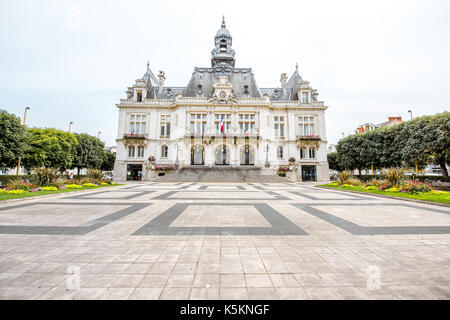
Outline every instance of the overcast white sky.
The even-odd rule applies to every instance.
[[[164,69],[168,86],[186,86],[195,66],[210,66],[210,54],[215,33],[220,26],[222,14],[232,35],[237,67],[252,67],[259,87],[278,87],[281,72],[292,74],[298,61],[301,75],[320,91],[319,99],[330,106],[326,113],[328,142],[336,144],[342,133],[349,134],[360,124],[367,122],[381,123],[391,116],[409,117],[407,110],[411,109],[414,116],[438,113],[450,109],[450,1],[379,1],[303,1],[233,1],[131,1],[1,0],[0,5],[0,109],[5,109],[22,117],[24,108],[30,106],[31,110],[27,117],[27,125],[39,127],[54,127],[66,130],[70,121],[74,122],[73,131],[96,135],[101,130],[101,138],[109,145],[115,144],[118,112],[115,104],[125,97],[125,89],[144,74],[148,59],[154,73]]]

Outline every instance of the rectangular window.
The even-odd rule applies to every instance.
[[[297,135],[300,136],[308,137],[315,136],[315,130],[314,117],[312,116],[299,116],[298,119],[298,130]]]
[[[137,148],[137,157],[141,158],[144,157],[144,147],[141,147],[141,146]]]
[[[310,148],[309,151],[309,158],[311,159],[315,159],[316,157],[316,149],[314,148]]]
[[[137,114],[135,115],[131,115],[130,118],[130,134],[133,135],[144,135],[146,132],[146,115],[141,115]]]
[[[279,159],[283,159],[283,147],[281,146],[280,145],[277,149],[277,158]]]
[[[206,126],[207,122],[206,117],[206,113],[191,113],[190,132],[190,133],[195,134],[202,134],[206,133]]]
[[[170,115],[161,115],[160,120],[160,138],[170,138],[170,122],[171,120]]]
[[[283,116],[274,116],[274,122],[275,138],[279,138],[283,139],[285,136],[284,128],[285,124],[284,121],[285,117]]]
[[[256,125],[255,124],[255,114],[239,114],[239,129],[241,134],[254,134],[255,132]]]
[[[131,158],[135,157],[135,148],[134,146],[130,146],[129,148],[128,146],[128,157],[132,157]]]
[[[231,123],[231,115],[229,114],[215,114],[215,133],[219,135],[222,134],[228,134],[230,133]]]
[[[161,146],[161,158],[167,158],[168,156],[168,147],[166,146]]]
[[[303,92],[302,95],[302,103],[307,104],[308,102],[308,94],[307,92]]]
[[[306,159],[306,150],[307,152],[306,148],[301,148],[300,151],[300,158],[302,159]]]
[[[137,102],[142,102],[142,91],[137,91]]]

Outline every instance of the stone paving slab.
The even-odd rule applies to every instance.
[[[310,184],[290,183],[163,183],[143,182],[115,188],[81,194],[65,194],[52,198],[32,199],[0,205],[0,299],[385,299],[450,299],[450,208],[356,194],[348,194],[317,188]]]

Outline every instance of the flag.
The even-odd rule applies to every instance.
[[[221,120],[219,124],[220,132],[223,133],[224,131],[224,125],[223,118],[221,118]]]
[[[131,131],[130,135],[133,136],[134,134],[134,129],[131,129]]]

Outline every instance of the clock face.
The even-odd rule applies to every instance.
[[[227,95],[225,91],[221,91],[219,94],[220,97],[222,98],[226,98]]]

